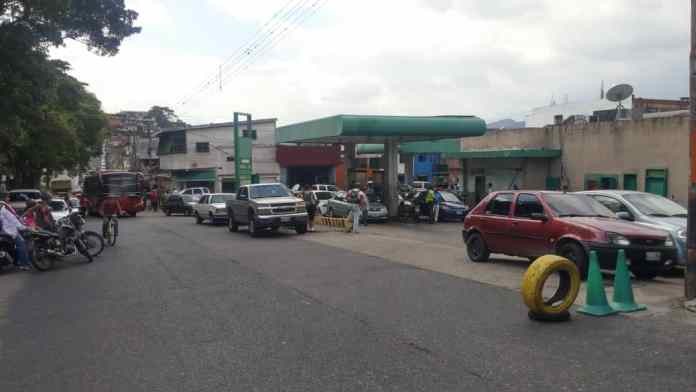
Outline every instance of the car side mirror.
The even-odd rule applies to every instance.
[[[545,222],[549,221],[548,220],[548,218],[545,214],[541,213],[532,213],[530,216],[531,219],[540,221]]]
[[[628,221],[632,221],[634,220],[633,216],[630,213],[623,211],[616,213],[617,218],[623,220]]]

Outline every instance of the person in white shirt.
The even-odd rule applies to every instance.
[[[30,262],[26,244],[19,231],[26,230],[26,228],[15,214],[8,207],[5,203],[0,203],[0,230],[14,239],[16,250],[16,260],[17,264],[21,270],[30,270]]]

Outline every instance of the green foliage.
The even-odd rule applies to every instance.
[[[15,186],[37,186],[44,169],[50,172],[85,168],[92,157],[99,155],[105,135],[106,120],[98,99],[86,90],[84,84],[67,74],[69,63],[48,59],[48,46],[62,46],[67,38],[85,43],[89,49],[101,55],[115,55],[123,39],[141,30],[133,25],[138,13],[125,8],[123,0],[0,0],[0,98],[0,167],[15,177]]]
[[[162,129],[187,126],[187,124],[178,118],[174,110],[168,107],[164,106],[153,106],[148,112],[149,117],[153,118],[159,129]]]
[[[58,46],[63,45],[66,39],[73,39],[83,42],[91,49],[102,55],[113,55],[117,53],[122,40],[129,36],[140,32],[141,28],[133,25],[138,16],[137,12],[125,8],[124,0],[0,0],[0,26],[9,26],[15,29],[22,29],[31,39],[32,46],[36,47],[49,45]]]

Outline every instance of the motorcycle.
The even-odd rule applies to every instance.
[[[0,269],[11,266],[16,266],[16,244],[14,238],[4,233],[0,233]],[[45,265],[50,260],[43,260],[35,257],[34,249],[34,241],[39,238],[39,233],[37,232],[27,230],[19,233],[25,240],[32,264],[37,269],[42,271],[51,268],[53,265]]]
[[[65,217],[58,220],[56,232],[41,230],[34,232],[34,266],[41,271],[45,271],[52,268],[55,260],[74,255],[79,254],[83,255],[90,263],[104,250],[104,240],[97,232],[83,230],[85,221],[77,210]]]

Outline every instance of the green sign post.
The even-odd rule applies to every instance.
[[[236,176],[238,186],[250,184],[253,170],[252,165],[252,118],[251,114],[246,113],[234,112],[234,147],[235,153],[234,157],[235,167],[235,178]],[[246,131],[244,136],[240,136],[239,125],[239,117],[241,116],[246,117]]]

